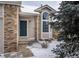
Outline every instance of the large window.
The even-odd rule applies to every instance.
[[[49,31],[49,27],[48,22],[49,21],[48,18],[48,14],[49,13],[45,12],[43,14],[42,20],[43,19],[42,21],[43,25],[42,24],[43,28],[43,32],[48,32]]]
[[[27,36],[27,21],[20,21],[20,36]]]
[[[48,22],[44,21],[43,22],[43,32],[48,32],[49,26],[48,27]]]

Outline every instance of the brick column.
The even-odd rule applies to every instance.
[[[4,52],[13,52],[17,51],[17,25],[18,15],[17,17],[18,13],[17,14],[18,10],[18,8],[17,10],[18,6],[12,5],[4,5]]]

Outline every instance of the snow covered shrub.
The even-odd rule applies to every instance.
[[[24,48],[19,52],[22,53],[23,57],[32,57],[33,55],[32,51],[28,48]]]
[[[72,58],[77,57],[79,57],[79,1],[62,1],[60,5],[59,10],[57,15],[55,15],[55,20],[56,18],[59,23],[60,27],[62,30],[62,34],[59,35],[62,35],[62,38],[58,39],[61,40],[61,39],[65,41],[67,43],[63,43],[58,46],[57,47],[57,48],[52,51],[55,52],[58,56],[63,58],[64,57],[74,57]]]
[[[35,41],[30,41],[27,43],[29,46],[33,45],[33,43],[37,42]]]
[[[50,42],[54,39],[50,38],[52,39],[46,39],[43,41],[47,42],[52,43]]]
[[[69,43],[62,43],[59,45],[57,45],[57,48],[52,50],[57,56],[55,57],[63,58],[67,57],[71,58],[75,58],[73,57],[78,58],[79,56],[79,47],[78,49],[79,45],[79,42],[74,42],[76,43],[72,42],[67,42]]]
[[[43,41],[45,42],[41,43],[42,48],[47,48],[48,46],[47,42]]]

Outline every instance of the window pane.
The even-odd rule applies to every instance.
[[[43,22],[43,32],[48,32],[49,29],[48,22],[44,21]]]
[[[45,12],[43,14],[43,19],[48,19],[48,14],[49,13]]]
[[[27,21],[20,21],[20,36],[27,36]]]

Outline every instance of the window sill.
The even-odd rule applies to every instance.
[[[28,37],[26,36],[20,36],[21,39],[26,39]]]

